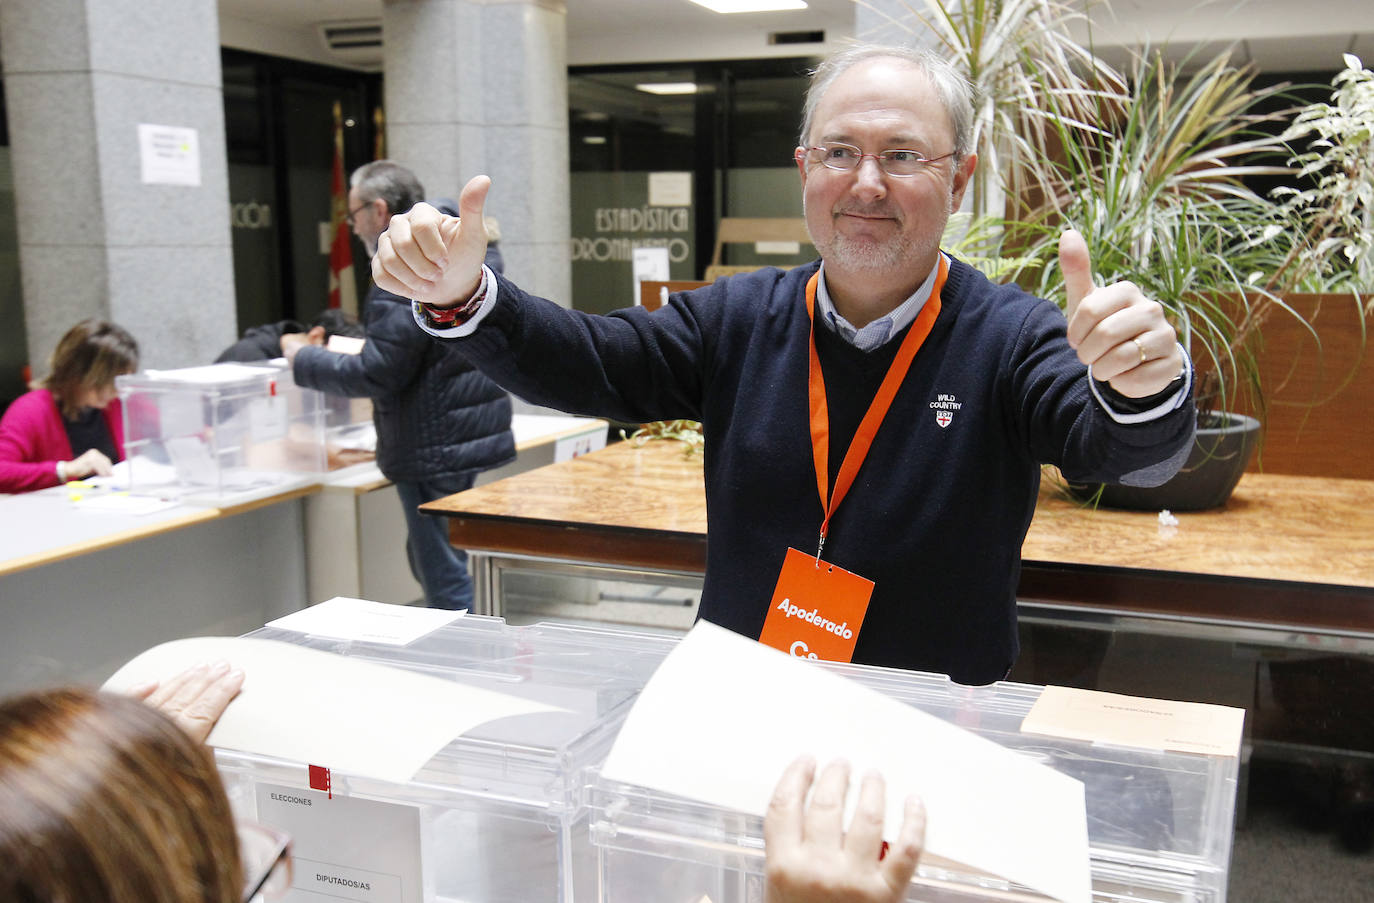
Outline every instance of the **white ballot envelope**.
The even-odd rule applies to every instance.
[[[603,768],[602,777],[761,816],[784,769],[801,754],[813,754],[820,765],[837,758],[847,759],[856,778],[871,767],[884,775],[887,793],[885,839],[896,840],[907,795],[919,795],[927,811],[926,849],[922,864],[971,870],[1011,881],[1066,903],[1088,903],[1092,899],[1084,784],[1029,758],[823,668],[703,621],[665,659],[636,701]],[[852,787],[847,811],[852,814],[858,781]]]
[[[457,737],[479,725],[507,716],[562,711],[559,707],[478,687],[282,642],[251,638],[201,637],[170,641],[143,652],[117,671],[103,687],[119,692],[149,681],[168,679],[197,664],[226,661],[246,672],[243,687],[207,739],[211,745],[297,761],[347,773],[394,782],[409,781],[429,759]]]

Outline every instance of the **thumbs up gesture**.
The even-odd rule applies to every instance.
[[[409,212],[393,216],[386,231],[379,238],[377,252],[372,261],[373,279],[380,287],[397,294],[441,307],[451,307],[469,300],[481,284],[481,269],[487,246],[487,235],[483,219],[483,208],[491,183],[489,177],[482,175],[469,180],[459,198],[460,217],[447,216],[427,203],[416,204]]]
[[[1067,292],[1068,342],[1083,363],[1092,367],[1094,379],[1107,382],[1122,395],[1135,398],[1147,397],[1163,390],[1182,372],[1183,360],[1177,344],[1176,333],[1165,317],[1162,305],[1145,297],[1136,285],[1122,281],[1100,289],[1095,285],[1087,246],[1079,232],[1069,230],[1062,234],[1059,247],[1059,260]]]

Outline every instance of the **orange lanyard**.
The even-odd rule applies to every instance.
[[[820,273],[813,274],[806,287],[807,310],[811,323],[809,377],[810,428],[819,495],[825,513],[821,527],[817,557],[819,561],[825,542],[831,517],[850,488],[869,451],[874,438],[917,352],[929,334],[941,309],[940,295],[946,279],[948,264],[941,255],[938,273],[930,295],[902,343],[848,448],[837,475],[833,494],[829,492],[828,466],[829,420],[825,386],[815,342],[815,295]]]

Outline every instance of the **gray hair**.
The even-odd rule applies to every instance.
[[[800,139],[801,146],[808,147],[815,113],[822,97],[838,77],[859,63],[874,59],[891,58],[911,64],[928,78],[948,116],[954,133],[954,153],[956,161],[961,161],[972,151],[973,111],[973,88],[965,77],[946,59],[927,49],[864,43],[845,48],[829,56],[814,70],[806,96]]]
[[[369,202],[379,198],[386,202],[389,215],[404,214],[424,198],[424,189],[416,176],[410,169],[393,161],[384,159],[365,164],[354,171],[350,178],[350,187],[357,190],[361,201]]]

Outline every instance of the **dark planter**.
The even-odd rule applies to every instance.
[[[1225,504],[1244,472],[1255,449],[1261,428],[1259,420],[1241,414],[1219,413],[1212,416],[1226,419],[1219,427],[1199,427],[1190,456],[1177,474],[1160,486],[1147,488],[1105,484],[1097,504],[1109,507],[1133,510],[1195,511],[1219,507]],[[1069,484],[1076,497],[1090,500],[1097,491],[1097,485]]]

